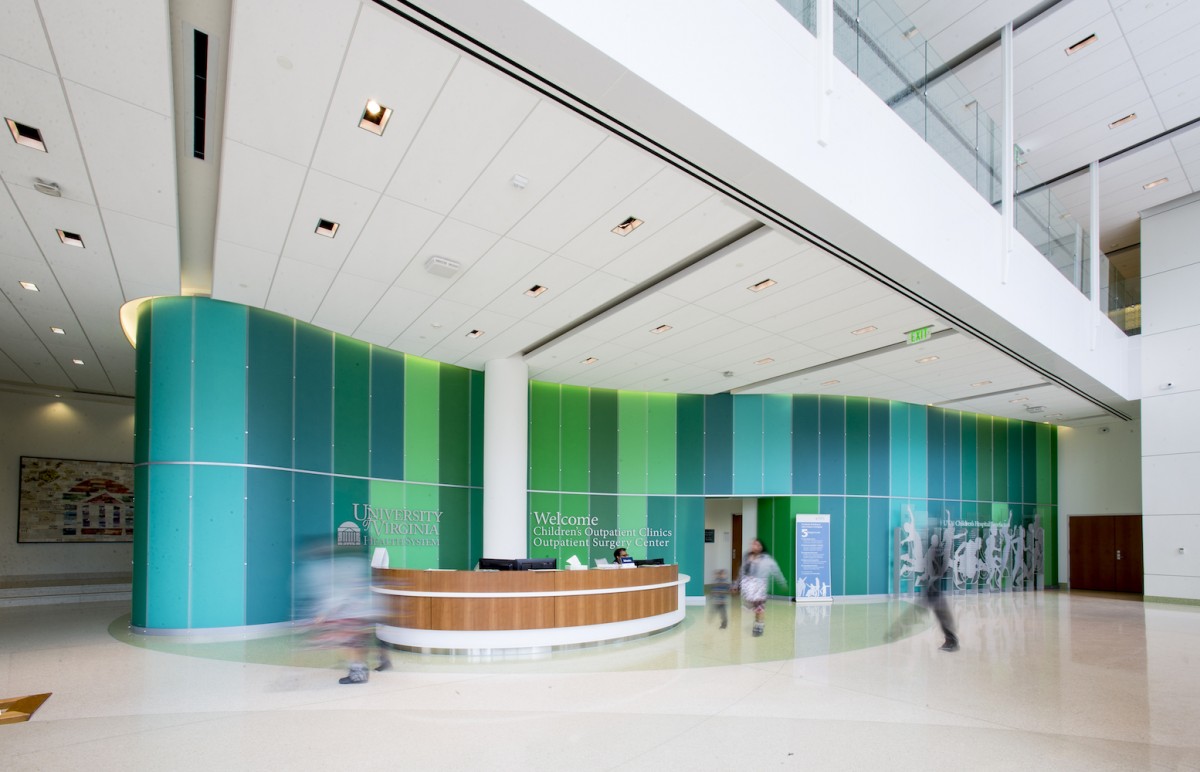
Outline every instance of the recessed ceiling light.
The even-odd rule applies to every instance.
[[[39,192],[52,197],[62,197],[62,192],[60,186],[55,182],[39,178],[35,178],[33,185],[35,189]]]
[[[339,223],[323,219],[319,219],[315,231],[316,234],[331,238],[335,236],[339,227]]]
[[[81,366],[85,364],[83,360],[78,358],[73,358],[75,359],[72,359],[73,364]]]
[[[598,357],[591,356],[581,361],[582,364],[589,365],[596,364],[594,363],[598,362]]]
[[[65,335],[65,330],[60,327],[51,327],[50,329],[52,333],[59,335]]]
[[[871,325],[851,331],[851,334],[856,335],[861,335],[876,331],[878,327]]]
[[[36,128],[22,124],[14,120],[6,118],[6,122],[14,139],[18,144],[43,152],[48,152],[40,131]]]
[[[1136,113],[1130,113],[1108,124],[1110,129],[1115,128],[1133,121],[1137,118]]]
[[[1098,37],[1094,34],[1090,34],[1090,35],[1082,39],[1065,49],[1065,52],[1068,56],[1073,54],[1097,41]]]
[[[991,380],[984,380],[970,384],[971,387],[979,387],[992,384]]]
[[[75,233],[65,231],[61,229],[57,229],[56,232],[61,242],[66,245],[74,247],[82,248],[85,246],[81,236]]]
[[[1028,401],[1030,399],[1027,397],[1019,397],[1010,400],[1010,403],[1019,403]]]
[[[525,295],[532,297],[537,297],[544,293],[548,288],[542,285],[535,284],[524,292]]]
[[[33,282],[23,281],[18,282],[22,288],[26,290],[35,292],[39,291],[38,287]]]
[[[765,357],[765,358],[755,361],[754,364],[759,365],[764,365],[773,363],[775,360],[770,357]]]
[[[761,281],[746,288],[753,292],[759,292],[776,284],[776,281],[768,278]]]
[[[478,329],[474,329],[466,334],[466,337],[471,338],[476,338],[480,337],[485,334],[483,330]]]
[[[672,329],[672,326],[668,324],[662,324],[657,327],[650,330],[651,334],[660,334]]]
[[[519,174],[514,174],[510,181],[511,185],[515,188],[520,189],[524,189],[528,186],[529,179]]]
[[[940,357],[936,355],[930,355],[916,360],[916,363],[922,364],[929,363],[936,361],[940,359]]]
[[[643,224],[643,220],[631,216],[627,218],[622,222],[611,230],[611,232],[624,237]]]
[[[902,33],[902,37],[906,40],[910,40],[917,34],[918,30],[915,26],[910,26],[907,30]]]
[[[377,135],[382,135],[391,116],[392,110],[381,105],[373,99],[368,99],[358,126]]]
[[[1169,178],[1163,177],[1151,182],[1147,183],[1143,185],[1143,189],[1148,190],[1167,182]]]
[[[832,379],[821,383],[820,386],[828,386],[835,385],[840,383],[840,381],[836,379]]]

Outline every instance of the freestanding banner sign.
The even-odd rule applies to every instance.
[[[831,571],[830,515],[818,515],[796,514],[796,541],[795,586],[796,602],[832,602],[832,597],[830,593]]]

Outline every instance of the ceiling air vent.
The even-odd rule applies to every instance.
[[[193,141],[193,157],[200,160],[205,160],[205,152],[209,45],[209,36],[202,31],[193,29]]]
[[[39,178],[35,178],[33,185],[35,190],[46,195],[60,198],[62,194],[61,189],[57,183]]]
[[[438,256],[431,256],[425,263],[425,269],[430,273],[434,275],[448,278],[454,275],[460,269],[461,264],[453,260]]]

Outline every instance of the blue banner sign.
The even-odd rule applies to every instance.
[[[795,602],[832,602],[830,591],[831,571],[830,515],[817,515],[796,514]]]

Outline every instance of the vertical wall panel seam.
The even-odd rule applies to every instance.
[[[243,554],[243,594],[242,625],[249,624],[251,584],[249,575],[250,537],[248,497],[249,487],[249,439],[250,367],[250,354],[251,350],[249,308],[244,306],[242,313],[244,324],[243,375],[243,450],[242,454],[243,532],[242,550]]]
[[[196,303],[194,297],[189,302],[190,313],[188,386],[189,390],[189,449],[188,480],[189,484],[188,511],[188,558],[186,586],[187,607],[186,627],[191,629],[193,618],[193,578],[194,556],[194,531],[195,449],[194,445],[195,421],[195,367],[196,345]]]

